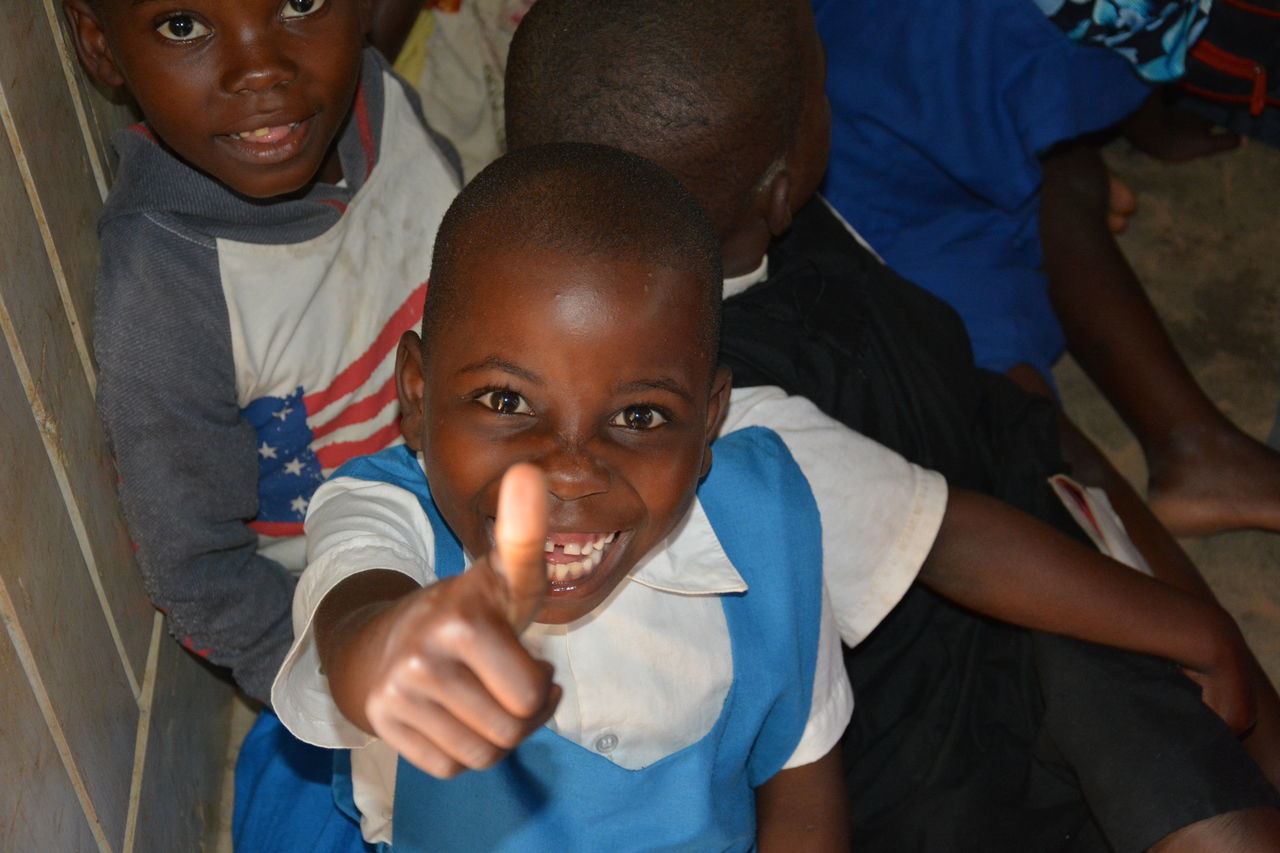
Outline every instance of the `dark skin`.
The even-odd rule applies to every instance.
[[[1217,599],[1190,558],[1169,532],[1151,512],[1141,497],[1098,448],[1060,410],[1059,415],[1064,458],[1070,463],[1073,475],[1082,482],[1102,488],[1125,524],[1126,530],[1158,579],[1215,604]],[[1245,746],[1273,785],[1280,785],[1280,697],[1255,657],[1250,652],[1250,664],[1258,702],[1257,723],[1244,739]],[[1037,370],[1021,364],[1008,372],[1011,378],[1027,390],[1052,398],[1054,393]]]
[[[572,258],[556,252],[528,250],[518,255],[493,251],[463,265],[467,305],[435,334],[429,358],[414,333],[406,333],[398,357],[402,428],[409,446],[422,450],[437,505],[470,554],[484,554],[467,572],[424,588],[393,572],[366,572],[347,579],[326,596],[316,616],[317,643],[335,701],[350,721],[384,740],[423,771],[443,778],[492,765],[551,717],[560,695],[548,666],[528,655],[518,636],[531,621],[569,623],[598,608],[640,558],[658,546],[691,505],[698,478],[710,467],[710,442],[719,426],[729,387],[727,372],[712,370],[711,355],[695,345],[705,307],[687,273],[623,261]],[[844,787],[839,756],[834,750],[815,763],[779,772],[756,791],[761,850],[848,850]],[[616,533],[587,574],[557,580],[545,561],[564,561],[543,543]]]
[[[359,78],[360,57],[369,14],[368,0],[195,0],[191,2],[112,0],[66,0],[64,7],[80,59],[91,75],[107,88],[126,87],[157,137],[182,160],[247,197],[265,199],[299,192],[316,180],[334,183],[343,177],[334,145],[352,105]]]
[[[1116,408],[1142,446],[1149,470],[1148,503],[1167,528],[1180,535],[1199,535],[1241,528],[1280,530],[1280,454],[1240,431],[1213,405],[1185,366],[1108,226],[1108,175],[1097,149],[1087,141],[1060,148],[1046,158],[1041,207],[1041,237],[1050,296],[1073,355]]]
[[[1125,567],[1021,512],[986,496],[952,491],[943,525],[918,579],[940,594],[975,611],[1021,626],[1166,658],[1181,664],[1189,677],[1201,684],[1203,699],[1235,732],[1245,731],[1254,723],[1255,703],[1247,650],[1231,616],[1195,596]],[[998,539],[988,535],[991,530],[1001,531]]]
[[[1245,140],[1240,135],[1219,130],[1210,121],[1170,104],[1173,87],[1167,86],[1154,91],[1135,112],[1122,123],[1121,130],[1130,143],[1148,155],[1167,162],[1183,162],[1231,150],[1242,146]]]

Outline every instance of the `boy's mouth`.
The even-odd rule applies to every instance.
[[[312,116],[295,121],[225,133],[218,138],[233,158],[256,165],[267,165],[288,162],[305,148],[312,125]]]
[[[544,547],[548,580],[553,583],[579,580],[592,573],[601,562],[609,546],[617,537],[618,531],[605,533],[550,533],[545,541]]]
[[[289,124],[263,127],[252,130],[228,134],[233,138],[243,141],[260,144],[274,144],[284,139],[299,126],[300,122],[293,122]]]

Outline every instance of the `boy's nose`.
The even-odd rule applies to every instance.
[[[608,491],[611,480],[609,472],[589,450],[580,446],[572,446],[561,443],[543,455],[537,462],[546,473],[549,492],[560,501],[573,501]]]
[[[227,49],[228,54],[222,83],[225,91],[235,94],[263,92],[280,85],[286,85],[296,79],[297,65],[265,39],[251,40],[246,40]]]

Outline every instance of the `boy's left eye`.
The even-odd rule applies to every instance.
[[[286,0],[281,12],[281,16],[285,18],[292,18],[303,17],[314,13],[324,6],[327,0]]]
[[[194,19],[191,15],[183,14],[178,14],[161,21],[155,28],[156,32],[162,37],[168,40],[181,42],[193,40],[207,34],[209,31],[206,25]]]
[[[656,428],[667,422],[666,418],[657,410],[649,406],[635,405],[626,408],[620,411],[611,418],[610,425],[623,427],[634,430],[648,430]]]

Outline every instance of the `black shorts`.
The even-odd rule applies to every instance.
[[[855,692],[855,713],[844,743],[857,851],[967,853],[1047,853],[1051,851],[1141,851],[1183,826],[1226,812],[1261,806],[1280,807],[1280,798],[1222,721],[1200,701],[1198,687],[1167,661],[1011,627],[969,613],[917,587],[866,642],[845,655]]]

